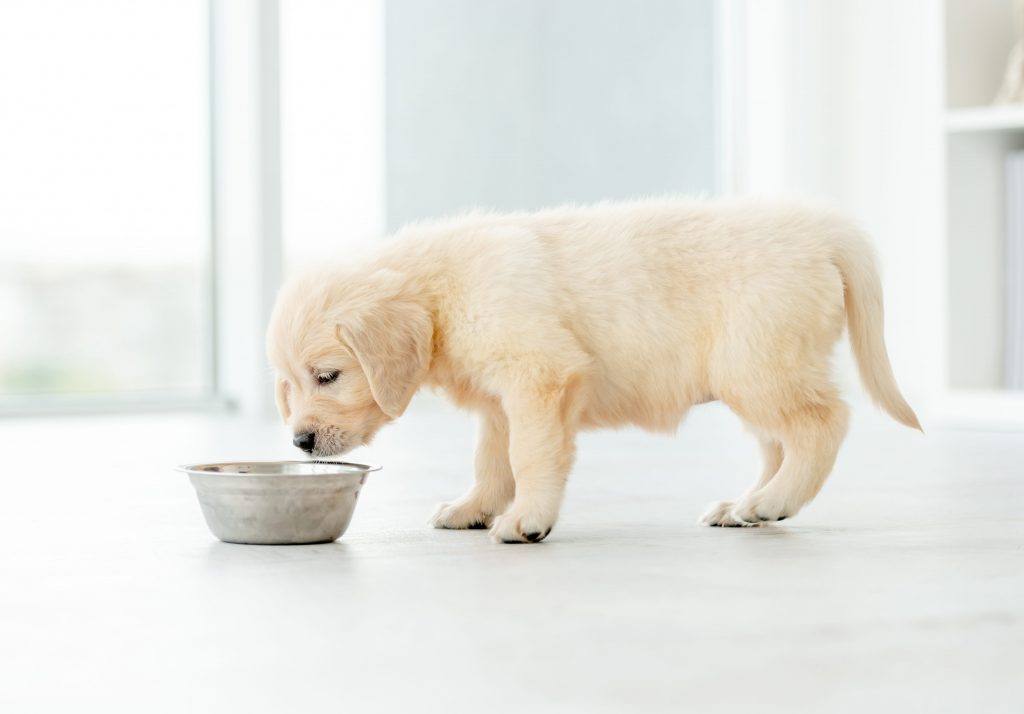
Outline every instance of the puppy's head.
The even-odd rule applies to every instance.
[[[267,334],[267,353],[276,371],[276,402],[283,419],[291,428],[296,446],[316,457],[338,455],[369,442],[381,426],[402,414],[426,374],[432,353],[433,325],[429,312],[409,293],[404,276],[391,270],[379,270],[366,277],[347,277],[324,272],[290,282],[279,293]]]

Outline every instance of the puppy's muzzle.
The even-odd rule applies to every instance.
[[[293,439],[293,445],[307,453],[311,453],[314,449],[316,441],[316,435],[312,432],[297,433]]]

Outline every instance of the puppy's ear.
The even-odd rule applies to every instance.
[[[376,289],[370,301],[340,319],[337,325],[337,337],[354,353],[368,381],[373,398],[384,413],[395,419],[404,412],[421,383],[429,367],[433,348],[433,322],[428,312],[414,301],[402,295],[403,276],[392,271],[380,271],[373,276]]]
[[[288,394],[289,386],[287,381],[278,376],[276,378],[275,399],[278,410],[284,422],[287,423],[291,413],[288,398]]]

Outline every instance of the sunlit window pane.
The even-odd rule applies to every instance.
[[[0,399],[37,394],[158,394],[197,397],[210,389],[208,329],[209,221],[207,6],[204,0],[4,0],[0,10]]]

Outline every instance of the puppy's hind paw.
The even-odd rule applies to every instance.
[[[734,502],[728,501],[719,501],[710,504],[705,512],[699,519],[700,524],[709,526],[726,527],[749,527],[759,525],[759,522],[752,522],[746,521],[736,516],[734,512]]]
[[[731,510],[731,514],[734,519],[757,524],[784,520],[795,513],[797,509],[788,507],[786,501],[781,498],[769,489],[762,489],[746,496],[736,503]]]

